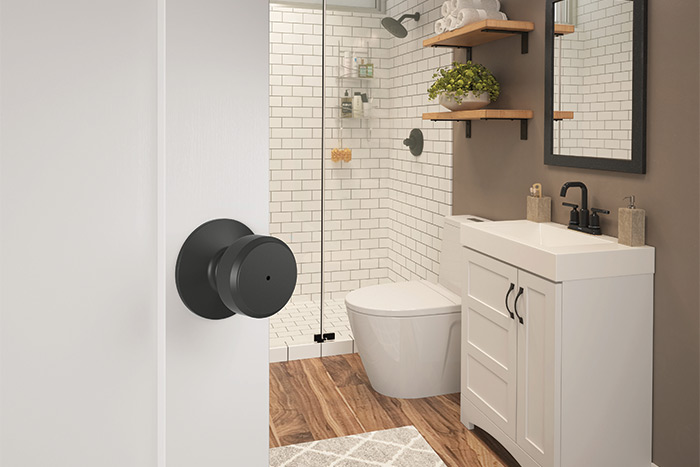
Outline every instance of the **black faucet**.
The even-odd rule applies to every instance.
[[[595,235],[601,235],[600,222],[598,213],[609,214],[608,210],[592,208],[593,213],[589,220],[588,201],[588,190],[585,184],[581,182],[565,182],[561,189],[560,196],[565,197],[567,192],[570,187],[577,187],[581,189],[581,211],[576,210],[580,206],[570,203],[563,203],[564,206],[572,207],[570,214],[569,229],[575,230]]]

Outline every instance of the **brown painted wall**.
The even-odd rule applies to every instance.
[[[698,300],[700,265],[698,208],[695,204],[700,198],[699,84],[700,50],[698,35],[700,15],[698,2],[685,0],[649,1],[648,174],[642,175],[552,167],[543,165],[544,59],[545,0],[502,0],[509,18],[534,21],[537,29],[530,36],[530,54],[520,55],[518,38],[511,38],[474,48],[474,59],[490,68],[502,84],[503,95],[493,107],[534,109],[536,117],[530,122],[529,141],[519,141],[519,123],[506,121],[473,122],[471,139],[465,139],[463,123],[454,124],[454,213],[479,215],[496,220],[525,218],[525,198],[532,183],[541,182],[547,195],[553,197],[553,221],[568,223],[568,209],[561,206],[558,190],[565,181],[580,180],[589,186],[589,206],[611,209],[612,214],[603,218],[603,233],[615,236],[617,231],[617,208],[623,205],[622,197],[636,194],[638,206],[647,210],[647,243],[656,247],[653,458],[658,467],[699,467],[698,442],[700,435],[700,314]],[[567,197],[578,202],[578,189]],[[458,59],[463,60],[462,52],[457,52]]]

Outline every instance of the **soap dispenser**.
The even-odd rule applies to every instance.
[[[629,205],[625,208],[619,208],[618,215],[618,243],[624,245],[636,247],[645,245],[645,210],[636,208],[635,203],[635,196],[632,195],[624,198],[624,200],[629,200]]]

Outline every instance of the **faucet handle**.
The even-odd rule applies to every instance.
[[[561,204],[564,206],[571,207],[570,215],[569,226],[578,226],[579,220],[579,211],[577,210],[578,206],[578,205],[572,203],[564,202]]]
[[[610,214],[611,211],[597,208],[591,208],[592,214],[589,221],[589,227],[593,232],[592,233],[598,235],[601,233],[600,228],[600,219],[598,215],[599,213],[604,214]]]

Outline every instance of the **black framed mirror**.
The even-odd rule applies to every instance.
[[[547,0],[545,48],[545,164],[560,166],[646,174],[647,15],[647,0]]]

